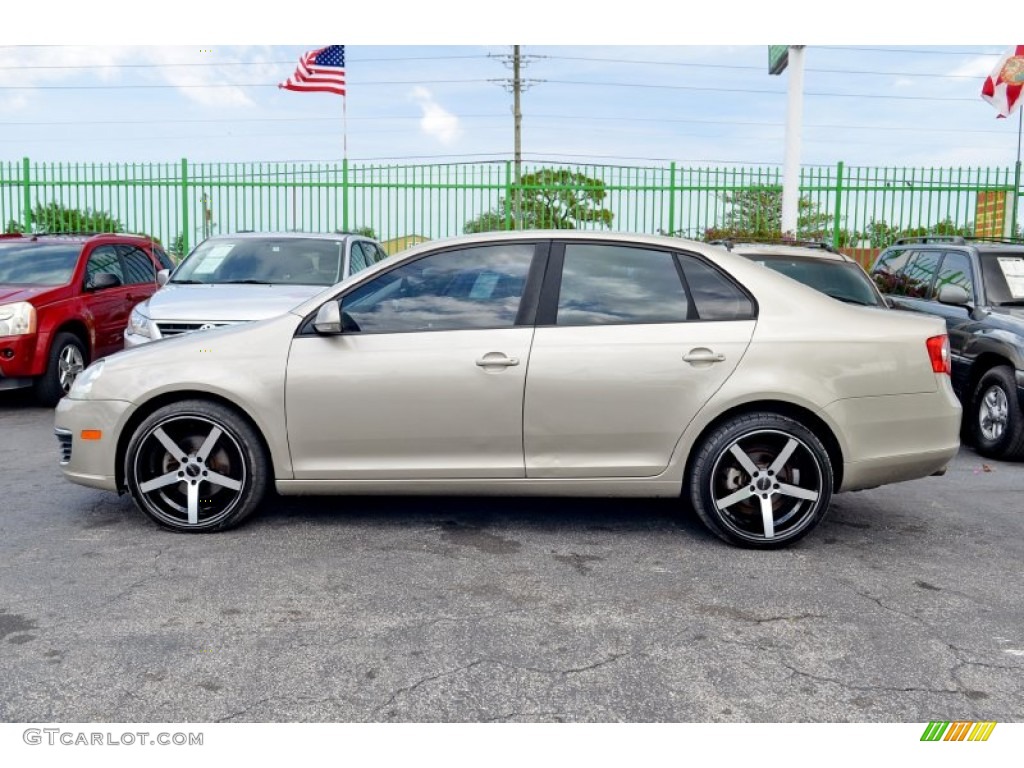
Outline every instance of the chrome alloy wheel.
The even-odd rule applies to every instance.
[[[795,536],[813,521],[824,496],[822,468],[814,452],[800,439],[779,430],[756,430],[734,439],[719,455],[710,474],[711,494],[720,522],[739,538],[751,542],[781,541]]]
[[[1001,386],[993,385],[988,389],[980,400],[978,415],[980,430],[985,439],[994,442],[999,440],[1003,435],[1007,427],[1009,419],[1009,406],[1005,392]]]
[[[85,362],[81,350],[73,344],[68,344],[60,350],[58,358],[58,378],[60,386],[65,394],[69,392],[76,378],[85,369]]]
[[[141,502],[155,518],[176,529],[201,529],[215,526],[233,512],[242,498],[247,478],[244,455],[237,439],[225,426],[198,414],[166,418],[154,426],[142,437],[131,468]]]

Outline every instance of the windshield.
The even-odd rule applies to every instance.
[[[201,244],[187,257],[173,274],[172,283],[241,283],[310,285],[331,286],[342,279],[344,241],[308,238],[217,238],[208,240]]]
[[[15,284],[56,286],[70,283],[82,245],[26,243],[5,243],[0,246],[0,284]]]
[[[861,267],[855,263],[830,259],[808,258],[759,254],[744,254],[748,259],[752,260],[841,301],[870,306],[881,306],[885,305],[870,279]]]

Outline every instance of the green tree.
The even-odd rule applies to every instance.
[[[887,223],[883,220],[873,220],[866,227],[860,238],[869,241],[871,248],[885,248],[900,238],[911,237],[936,236],[972,236],[974,232],[973,222],[960,226],[948,218],[931,225],[900,229]]]
[[[500,198],[498,207],[466,223],[464,230],[467,234],[506,229],[574,229],[582,223],[596,223],[603,226],[611,226],[614,214],[603,206],[607,193],[604,182],[570,170],[547,168],[523,176],[518,190],[513,190],[512,199]]]
[[[66,207],[56,202],[51,202],[47,204],[37,203],[31,212],[34,231],[53,233],[110,232],[123,232],[123,225],[108,213],[89,209],[78,209]]]
[[[24,227],[18,222],[13,219],[10,219],[7,224],[5,230],[5,234],[19,234],[24,232]]]
[[[705,240],[726,239],[780,239],[783,235],[781,226],[782,212],[782,188],[761,186],[741,189],[721,194],[728,207],[723,225],[709,228],[705,232]],[[831,241],[833,237],[833,216],[819,210],[818,205],[807,198],[798,199],[798,219],[796,236],[800,238]],[[853,233],[841,229],[839,245],[846,245],[853,241]]]

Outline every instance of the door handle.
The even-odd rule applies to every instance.
[[[715,353],[711,350],[706,348],[695,348],[683,356],[683,361],[693,364],[723,362],[726,358],[724,354],[720,353]]]
[[[481,358],[476,360],[476,365],[480,367],[509,367],[518,366],[520,362],[519,359],[514,357],[510,358],[505,356],[501,353],[489,353]]]

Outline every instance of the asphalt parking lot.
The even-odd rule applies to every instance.
[[[838,497],[825,524],[789,550],[763,553],[733,549],[707,534],[698,521],[674,502],[581,500],[341,498],[276,500],[236,532],[201,536],[166,533],[145,520],[129,499],[65,483],[57,466],[51,414],[19,394],[0,393],[0,719],[7,722],[420,721],[893,721],[1024,720],[1024,465],[987,461],[964,448],[947,475]]]

